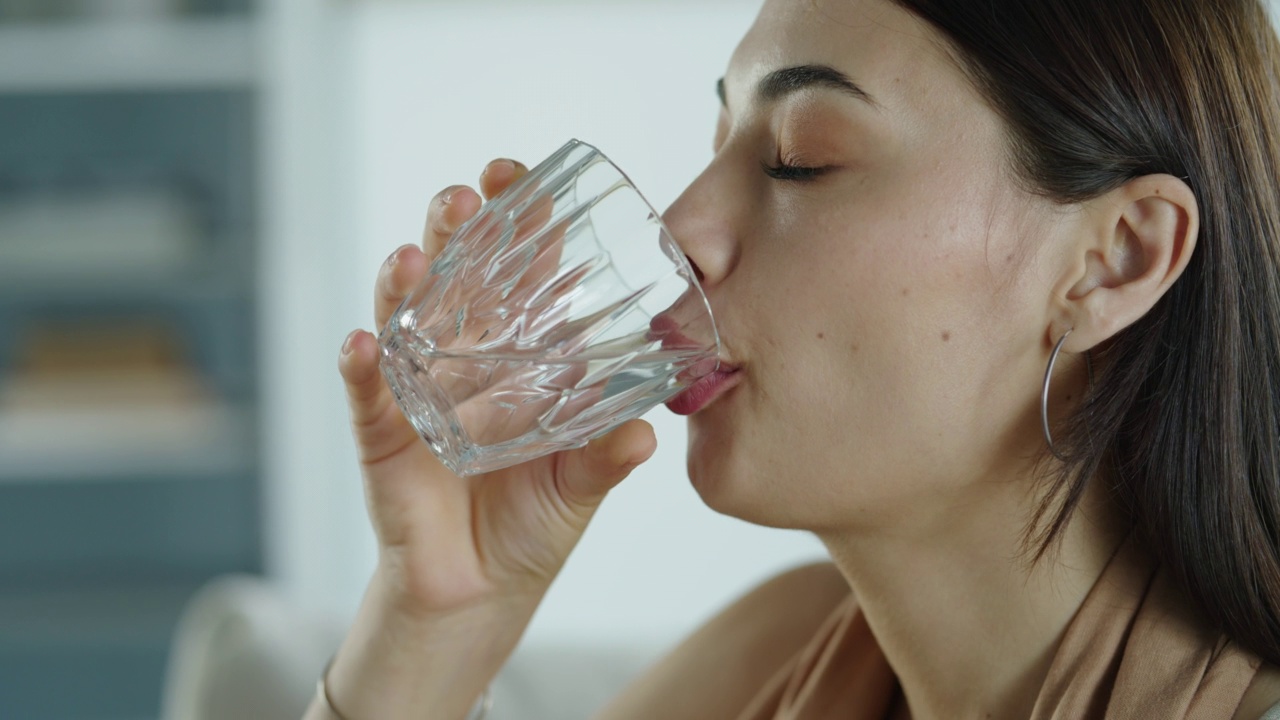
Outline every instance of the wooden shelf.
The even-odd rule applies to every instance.
[[[0,25],[0,93],[247,88],[255,84],[256,53],[253,21],[241,18],[217,18],[126,22],[82,22]]]

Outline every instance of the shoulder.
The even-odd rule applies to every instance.
[[[1274,706],[1280,702],[1280,667],[1264,663],[1259,669],[1233,716],[1233,720],[1260,720]]]
[[[732,716],[760,690],[783,664],[805,646],[832,612],[851,594],[845,579],[831,562],[822,562],[792,568],[763,582],[720,611],[631,684],[617,698],[595,716],[595,720],[633,720],[660,717],[672,720]]]

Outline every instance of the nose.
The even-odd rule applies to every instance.
[[[663,214],[662,218],[677,244],[688,259],[705,291],[709,291],[723,282],[732,270],[738,256],[738,247],[734,230],[736,218],[742,218],[742,209],[738,207],[745,193],[735,192],[722,164],[714,160],[684,191]]]

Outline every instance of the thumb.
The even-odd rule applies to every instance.
[[[645,421],[637,419],[623,424],[605,435],[593,440],[583,447],[567,452],[562,465],[563,471],[558,483],[565,501],[580,508],[592,510],[601,503],[608,492],[630,474],[633,469],[650,458],[656,449],[657,441],[652,426]]]

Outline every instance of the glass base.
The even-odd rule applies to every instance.
[[[608,431],[628,418],[620,418],[591,436],[566,440],[531,443],[524,436],[508,442],[481,447],[472,442],[447,400],[430,381],[428,372],[411,348],[396,333],[386,333],[380,340],[380,368],[387,381],[397,405],[434,454],[451,472],[463,477],[504,469],[551,453],[585,446],[589,440]]]
[[[401,338],[392,333],[380,339],[380,368],[401,411],[436,456],[455,474],[463,475],[467,457],[473,453],[473,447],[445,398],[441,397],[429,379],[426,369],[418,360],[416,354],[402,342]]]

